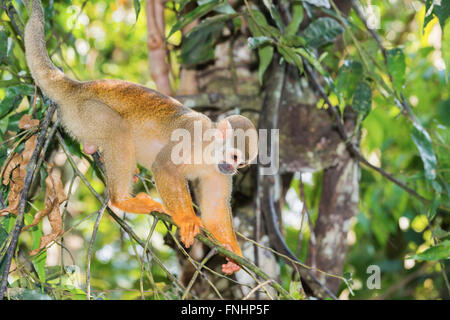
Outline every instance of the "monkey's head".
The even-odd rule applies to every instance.
[[[217,123],[218,134],[221,147],[220,157],[217,165],[217,169],[221,174],[232,175],[237,173],[237,169],[249,165],[256,157],[258,153],[258,137],[256,128],[248,118],[240,115],[233,115],[228,117],[227,117]]]

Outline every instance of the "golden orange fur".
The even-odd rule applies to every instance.
[[[200,121],[203,129],[214,128],[218,126],[207,117],[188,108],[172,98],[138,84],[119,80],[100,80],[81,82],[71,79],[53,65],[48,56],[45,43],[43,7],[40,0],[32,0],[31,15],[25,29],[25,38],[26,58],[33,78],[42,91],[58,104],[60,108],[62,124],[71,135],[87,146],[90,153],[97,148],[102,154],[106,168],[107,182],[111,197],[112,205],[125,211],[137,213],[147,213],[154,210],[169,213],[179,227],[181,239],[188,248],[192,244],[195,236],[203,225],[222,243],[238,254],[242,254],[234,234],[231,217],[230,199],[232,177],[218,172],[215,165],[200,164],[176,165],[171,161],[170,155],[173,145],[169,138],[173,130],[183,128],[192,133],[194,120]],[[129,191],[137,162],[151,170],[164,206],[142,193],[133,198]],[[201,219],[197,217],[192,207],[192,201],[186,179],[200,179],[200,200]],[[233,116],[227,120],[233,129],[239,128],[256,130],[249,120],[241,116]],[[249,158],[255,158],[258,148],[254,145],[247,145],[243,151]],[[240,268],[231,261],[222,267],[224,272],[232,273]],[[29,1],[25,1],[30,10]]]

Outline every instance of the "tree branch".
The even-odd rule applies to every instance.
[[[41,129],[38,136],[37,143],[27,167],[27,173],[25,179],[24,186],[21,193],[17,217],[13,228],[11,241],[6,254],[4,268],[0,286],[0,300],[3,300],[5,294],[7,289],[8,278],[11,262],[15,252],[22,227],[24,218],[25,209],[27,202],[28,195],[33,179],[39,155],[43,146],[47,135],[47,131],[54,113],[55,113],[57,106],[55,103],[51,103],[46,115],[42,123]]]
[[[167,62],[167,52],[164,39],[165,39],[164,30],[165,25],[164,18],[164,0],[146,0],[146,6],[147,28],[148,38],[147,43],[148,47],[149,67],[151,77],[155,83],[158,90],[167,95],[172,95],[172,90],[170,85],[169,76],[170,68]]]

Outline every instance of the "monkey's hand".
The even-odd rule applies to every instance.
[[[112,205],[124,211],[132,213],[143,214],[147,214],[153,211],[157,211],[165,214],[164,206],[160,203],[155,201],[151,197],[144,193],[140,193],[134,198],[129,199],[122,201],[116,202],[112,201]]]
[[[179,217],[176,215],[172,215],[173,220],[179,228],[181,241],[183,242],[186,248],[188,248],[192,245],[194,241],[194,237],[200,232],[200,228],[203,227],[203,223],[201,222],[200,218],[194,215],[186,217],[186,216]]]
[[[227,256],[227,263],[222,265],[222,272],[226,274],[230,275],[240,270],[240,266],[235,262],[229,258]],[[242,256],[242,253],[239,247],[238,246],[237,250],[232,248],[232,246],[228,244],[225,244],[224,247],[229,250],[234,252],[239,255]]]

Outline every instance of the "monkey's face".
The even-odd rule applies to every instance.
[[[247,165],[246,163],[245,165],[245,159],[243,158],[242,153],[240,150],[232,148],[227,148],[224,152],[222,159],[222,161],[217,164],[217,170],[223,174],[229,175],[233,175],[237,173],[237,169]]]
[[[256,157],[258,153],[258,139],[256,130],[251,121],[244,117],[239,115],[234,115],[224,119],[218,123],[217,127],[219,134],[219,142],[221,145],[220,157],[217,166],[218,171],[223,174],[229,175],[233,175],[237,173],[237,169],[249,165]]]

